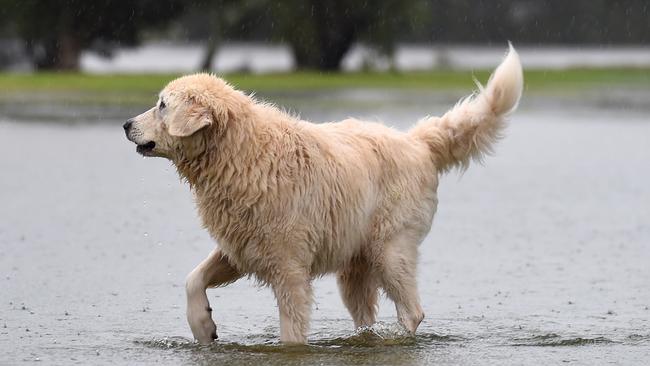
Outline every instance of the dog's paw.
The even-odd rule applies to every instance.
[[[194,337],[200,344],[209,344],[218,339],[217,331],[217,327],[211,316],[212,309],[208,307],[199,311],[188,311],[188,321]]]

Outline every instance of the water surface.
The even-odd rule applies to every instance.
[[[168,162],[158,159],[142,159],[124,139],[119,115],[98,123],[31,122],[3,116],[0,129],[0,364],[153,364],[165,365],[252,364],[292,365],[335,364],[381,365],[556,364],[647,364],[650,356],[650,124],[645,113],[616,108],[551,108],[526,105],[515,117],[495,156],[487,159],[485,166],[474,165],[462,177],[453,172],[441,180],[439,209],[431,232],[421,247],[419,274],[420,293],[426,316],[415,337],[407,337],[397,325],[392,304],[382,300],[378,326],[355,332],[331,276],[317,280],[309,346],[287,347],[279,345],[277,311],[271,291],[246,280],[208,292],[221,339],[212,346],[194,345],[185,318],[184,277],[215,245],[201,228],[189,192]],[[404,129],[427,110],[433,115],[444,111],[444,107],[423,102],[404,104],[383,100],[380,107],[310,103],[305,98],[292,101],[305,117],[324,120],[359,114]]]

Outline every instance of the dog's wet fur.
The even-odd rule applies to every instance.
[[[466,169],[471,160],[480,160],[500,137],[505,126],[505,117],[516,108],[523,88],[523,73],[517,53],[512,47],[483,89],[463,100],[441,117],[426,117],[404,133],[379,124],[350,119],[335,123],[313,124],[286,113],[272,105],[260,102],[236,90],[220,78],[206,73],[184,76],[169,83],[162,91],[158,104],[124,124],[128,139],[136,144],[140,155],[168,158],[193,190],[203,224],[218,244],[215,250],[188,275],[187,282],[187,318],[194,337],[201,343],[209,343],[218,337],[206,294],[206,288],[225,285],[249,274],[272,288],[277,299],[280,317],[281,341],[285,343],[306,343],[312,299],[312,278],[328,273],[336,273],[342,298],[358,328],[375,323],[378,292],[380,287],[395,304],[399,323],[414,333],[424,316],[417,293],[416,274],[418,247],[430,228],[437,204],[438,177],[453,168]]]

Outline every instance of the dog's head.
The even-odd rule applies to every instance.
[[[207,142],[214,140],[215,136],[225,130],[230,113],[229,108],[235,91],[222,80],[214,76],[206,74],[196,74],[179,78],[171,82],[160,92],[158,100],[154,107],[137,116],[130,119],[123,126],[128,140],[134,142],[137,146],[136,151],[144,156],[164,157],[172,160],[184,158],[192,158],[201,154],[208,146]]]

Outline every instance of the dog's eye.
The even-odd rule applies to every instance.
[[[164,101],[161,100],[159,106],[159,110],[163,111],[162,110],[166,107],[166,103],[165,105]]]

